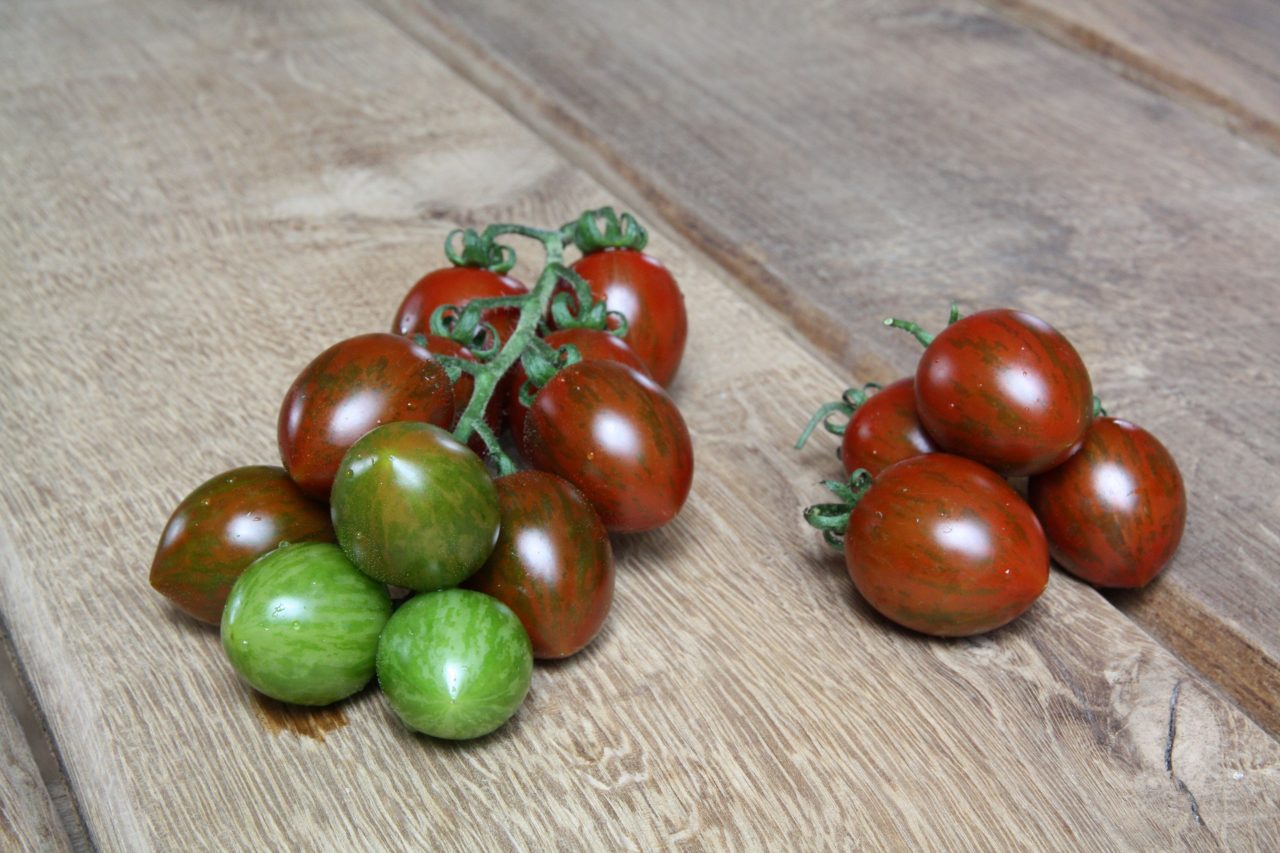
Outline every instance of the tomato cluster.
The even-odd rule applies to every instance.
[[[911,323],[890,319],[886,324],[911,331],[926,347],[915,373],[883,388],[873,385],[846,391],[841,401],[821,407],[796,445],[801,448],[818,423],[843,438],[839,454],[849,480],[825,483],[841,500],[808,508],[805,518],[844,552],[848,571],[859,593],[880,613],[900,625],[935,636],[966,636],[990,631],[1012,621],[1032,605],[1047,585],[1050,555],[1070,573],[1101,587],[1142,587],[1169,563],[1180,541],[1186,517],[1185,487],[1172,456],[1148,431],[1103,413],[1082,359],[1065,337],[1035,316],[1009,309],[989,310],[961,318],[953,307],[949,326],[934,337]],[[1007,477],[1028,477],[1026,500],[1005,481]],[[837,412],[849,416],[843,424],[829,420]]]
[[[333,344],[303,369],[285,395],[276,428],[283,467],[244,467],[215,477],[184,498],[166,526],[151,569],[151,584],[196,619],[220,625],[223,646],[235,670],[252,687],[280,701],[317,706],[337,701],[363,688],[375,674],[392,708],[411,729],[450,739],[479,737],[512,717],[528,691],[534,658],[562,658],[580,651],[598,635],[609,612],[615,587],[610,534],[652,530],[673,520],[689,495],[693,466],[692,443],[681,413],[663,386],[675,379],[688,329],[681,292],[660,262],[642,252],[647,235],[633,218],[602,208],[551,231],[510,224],[451,234],[444,249],[455,266],[427,274],[408,292],[388,332],[365,333]],[[515,252],[495,238],[516,234],[541,241],[548,260],[532,289],[509,276]],[[562,260],[567,242],[583,254],[571,267]],[[531,468],[520,472],[507,450],[513,444]],[[405,590],[411,597],[396,608],[390,591]]]

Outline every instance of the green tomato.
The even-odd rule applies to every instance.
[[[378,427],[361,437],[344,456],[331,494],[331,510],[338,541],[350,559],[361,571],[378,580],[420,592],[455,586],[479,568],[491,553],[498,537],[500,511],[497,492],[480,458],[439,427],[419,422],[395,422]]]
[[[379,637],[392,611],[387,588],[358,571],[335,544],[323,543],[285,545],[257,559],[234,584],[221,618],[222,645],[237,673],[255,689],[279,701],[305,705],[326,705],[358,692],[373,676]]]
[[[398,716],[411,728],[436,737],[461,740],[482,736],[498,728],[514,714],[529,690],[533,662],[531,641],[518,618],[508,607],[490,596],[470,590],[452,589],[417,596],[400,607],[386,625],[377,653],[378,681]]]

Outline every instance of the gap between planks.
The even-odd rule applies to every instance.
[[[587,174],[645,219],[665,224],[679,246],[723,274],[727,283],[775,326],[799,332],[790,338],[819,360],[840,363],[843,354],[833,327],[838,321],[824,314],[795,312],[781,280],[729,238],[703,226],[697,218],[663,192],[569,112],[496,59],[483,46],[422,3],[416,11],[431,24],[430,32],[406,25],[379,3],[357,0],[413,42],[420,45],[557,151],[564,159]],[[1120,614],[1197,672],[1224,702],[1240,709],[1272,738],[1280,742],[1280,707],[1273,698],[1280,694],[1280,667],[1246,636],[1203,612],[1191,613],[1189,604],[1157,584],[1142,590],[1099,593]],[[1197,626],[1216,631],[1222,640],[1211,647],[1195,642],[1180,621],[1192,615]],[[1280,128],[1258,120],[1275,131],[1274,143],[1265,145],[1280,154]],[[981,0],[996,7],[1018,0]],[[1041,32],[1024,21],[1021,26]]]
[[[80,810],[78,800],[71,786],[60,756],[49,735],[43,710],[35,699],[32,688],[13,645],[4,616],[0,613],[0,702],[7,705],[17,720],[60,825],[73,853],[88,853],[96,849],[90,838]]]
[[[1183,74],[1156,59],[1151,58],[1096,29],[1058,14],[1034,0],[976,0],[981,5],[1014,24],[1034,32],[1067,49],[1097,59],[1106,67],[1125,79],[1188,108],[1198,116],[1225,128],[1240,138],[1280,156],[1280,124],[1257,113],[1238,100],[1211,86]]]

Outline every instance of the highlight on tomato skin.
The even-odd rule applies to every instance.
[[[639,532],[654,529],[671,521],[682,508],[693,482],[693,450],[687,427],[675,403],[656,382],[636,371],[608,360],[576,363],[561,370],[540,390],[526,419],[524,448],[533,467],[563,477],[582,491],[611,532]]]
[[[852,415],[844,431],[840,457],[847,475],[861,468],[874,476],[891,464],[919,455],[940,450],[926,433],[917,415],[913,377],[908,377],[892,383],[868,396]]]
[[[522,471],[494,480],[502,515],[498,541],[485,564],[462,585],[492,596],[512,608],[529,634],[535,658],[562,659],[581,650],[597,636],[612,605],[615,572],[611,545],[604,525],[581,492],[561,477],[538,471]]]
[[[343,340],[324,351],[303,369],[287,392],[281,406],[277,427],[278,442],[284,467],[307,496],[327,501],[342,457],[359,438],[378,425],[399,421],[417,421],[448,428],[454,419],[453,391],[444,369],[425,348],[409,338],[388,333],[371,333]]]
[[[992,309],[961,318],[936,335],[921,357],[915,376],[917,411],[928,435],[943,451],[971,458],[1007,476],[1028,476],[1046,471],[1065,461],[1079,446],[1093,417],[1093,392],[1089,374],[1081,358],[1069,341],[1052,327],[1032,315],[1008,309]]]
[[[610,249],[589,253],[571,266],[587,282],[595,299],[606,301],[607,309],[625,314],[628,322],[627,343],[646,366],[651,377],[662,386],[669,386],[677,374],[686,344],[688,324],[684,298],[674,278],[661,262],[648,254],[632,249]]]
[[[1054,559],[1070,573],[1096,586],[1112,588],[1135,588],[1145,586],[1170,563],[1181,541],[1187,514],[1185,490],[1180,471],[1168,450],[1149,432],[1127,421],[1103,416],[1092,424],[1079,451],[1059,467],[1029,479],[1028,500],[1043,524]]]
[[[921,633],[943,637],[969,636],[988,632],[1008,624],[1027,610],[1045,590],[1049,574],[1049,552],[1042,529],[1030,507],[998,474],[975,462],[954,455],[937,453],[913,457],[885,468],[854,507],[843,539],[847,568],[857,590],[872,607],[893,622]]]
[[[442,305],[451,305],[461,308],[474,299],[525,295],[528,291],[524,285],[512,277],[483,269],[468,267],[449,267],[433,271],[425,275],[408,291],[396,313],[391,331],[398,335],[430,334],[429,322],[434,311]],[[481,318],[492,325],[504,342],[508,340],[518,321],[519,308],[493,308],[483,312]]]
[[[212,625],[218,624],[227,598],[236,579],[257,558],[272,551],[283,542],[331,542],[336,539],[326,506],[305,496],[282,468],[277,466],[246,466],[227,471],[207,480],[184,498],[172,513],[162,533],[152,562],[149,579],[151,586],[192,617]]]

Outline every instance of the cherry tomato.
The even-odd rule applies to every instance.
[[[624,339],[605,331],[582,328],[571,328],[552,332],[544,338],[545,342],[554,349],[570,343],[577,348],[583,361],[611,361],[622,364],[647,374],[644,364],[629,346]],[[522,364],[518,361],[509,374],[510,382],[507,403],[507,415],[512,434],[516,439],[518,444],[522,443],[527,408],[521,402],[519,392],[527,377]]]
[[[530,641],[519,620],[508,607],[493,598],[471,590],[449,589],[416,596],[397,609],[387,624],[378,647],[376,664],[379,683],[393,710],[408,727],[431,736],[455,740],[480,737],[500,727],[518,710],[530,687],[533,664]]]
[[[851,475],[855,470],[864,469],[874,476],[893,463],[922,454],[935,452],[939,449],[924,431],[917,414],[913,379],[905,378],[893,383],[870,395],[853,414],[844,432],[841,449],[841,459],[846,472]]]
[[[477,361],[469,350],[450,338],[428,335],[423,335],[426,349],[434,355],[450,356],[473,362]],[[470,402],[475,383],[471,374],[462,373],[453,385],[454,417],[450,427],[455,427]],[[507,381],[505,377],[491,397],[484,414],[484,420],[496,436],[501,432],[503,421],[503,409],[502,405]],[[467,444],[478,454],[484,455],[487,451],[487,447],[478,435],[473,434]]]
[[[1150,433],[1126,421],[1105,417],[1094,420],[1079,451],[1059,467],[1029,479],[1028,499],[1044,527],[1054,558],[1071,573],[1099,587],[1143,587],[1169,563],[1180,543],[1186,519],[1186,500],[1182,476],[1167,449]]]
[[[374,674],[379,637],[392,612],[387,588],[358,571],[335,544],[303,543],[278,548],[255,561],[234,584],[221,620],[221,642],[236,672],[255,689],[279,701],[307,705],[327,705],[359,691]]]
[[[341,457],[356,440],[379,424],[398,421],[422,421],[448,428],[454,419],[453,393],[443,367],[433,360],[429,351],[408,338],[386,333],[372,333],[344,340],[326,350],[301,372],[284,398],[278,421],[278,437],[282,460],[291,477],[307,495],[327,501]]]
[[[595,298],[605,300],[608,309],[625,314],[629,328],[626,339],[631,348],[647,367],[652,378],[663,386],[670,385],[679,367],[687,338],[687,319],[683,296],[674,279],[662,263],[649,255],[630,249],[611,249],[590,253],[572,265],[572,269],[587,281]],[[560,289],[568,289],[568,284],[562,284]]]
[[[975,459],[1009,477],[1037,474],[1062,463],[1078,448],[1092,418],[1092,386],[1084,363],[1066,338],[1038,318],[1022,312],[998,308],[959,319],[936,336],[920,360],[915,379],[917,410],[927,433],[942,450]]]
[[[224,605],[235,579],[258,557],[276,548],[282,542],[335,541],[327,507],[305,497],[283,469],[275,466],[248,466],[227,471],[203,483],[179,504],[165,526],[150,571],[150,584],[186,613],[203,622],[218,625]]]
[[[338,541],[352,562],[367,575],[383,582],[419,591],[455,586],[479,568],[490,555],[498,536],[500,510],[494,485],[479,457],[438,426],[416,422],[395,422],[374,429],[358,440],[344,457],[332,493],[332,517]]]
[[[579,487],[610,531],[637,532],[656,528],[673,519],[685,502],[692,482],[693,456],[689,432],[677,407],[656,382],[636,371],[608,360],[575,363],[557,373],[539,392],[525,422],[525,449],[532,466],[560,476]]]
[[[510,607],[520,619],[531,638],[535,658],[564,658],[584,648],[598,633],[611,607],[614,584],[614,565],[608,533],[590,504],[574,486],[557,476],[538,471],[523,471],[495,480],[502,516],[498,542],[484,566],[463,585],[492,596]]]
[[[408,291],[397,312],[391,329],[394,333],[404,335],[417,333],[430,334],[429,321],[434,311],[442,305],[451,305],[461,308],[473,299],[513,296],[527,294],[527,289],[514,278],[482,269],[467,267],[451,267],[433,271],[422,278]],[[492,325],[504,342],[508,340],[518,321],[519,311],[513,307],[486,310],[481,318]]]
[[[900,625],[934,636],[966,636],[994,630],[1018,617],[1040,596],[1048,581],[1049,551],[1040,525],[1027,503],[998,475],[975,462],[948,454],[930,454],[907,459],[884,469],[853,509],[844,539],[847,568],[858,591],[878,612]]]

